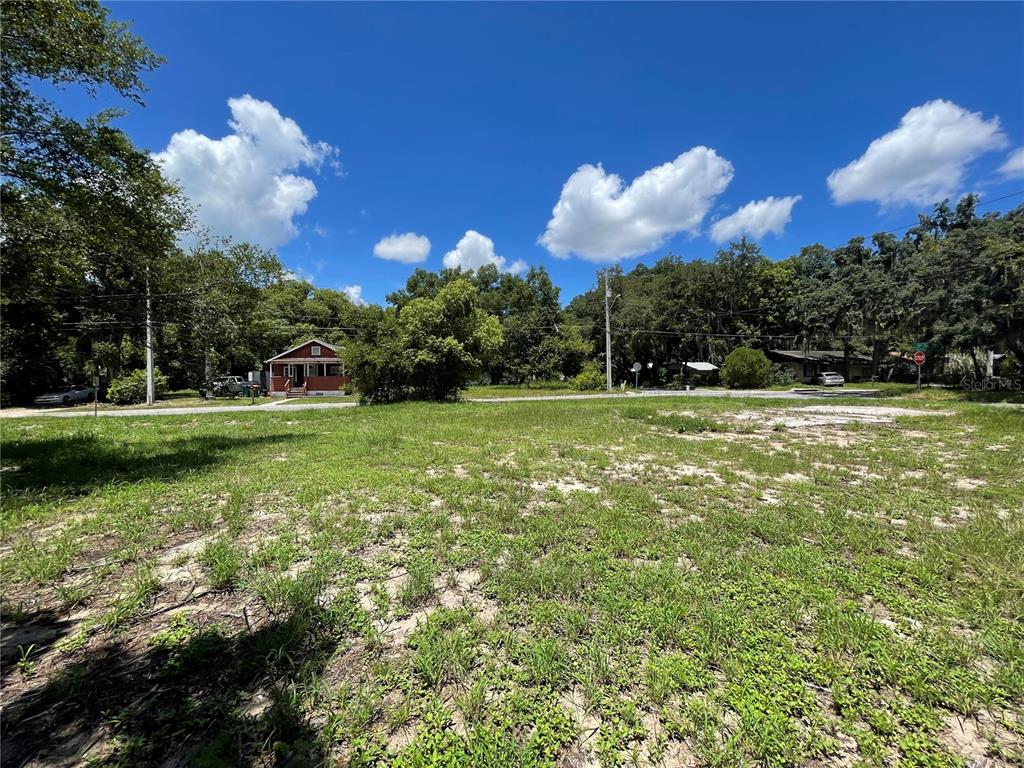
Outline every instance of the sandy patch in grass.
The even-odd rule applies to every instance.
[[[181,543],[164,551],[158,561],[158,567],[179,565],[184,563],[201,553],[208,543],[213,540],[213,535],[211,534]]]
[[[680,554],[675,561],[676,568],[685,573],[696,573],[699,569],[687,555]]]
[[[687,744],[684,742],[674,740],[669,742],[662,757],[657,764],[663,768],[692,768],[699,765],[699,761]]]
[[[405,645],[411,636],[422,623],[423,625],[438,606],[434,605],[416,611],[405,617],[395,619],[389,622],[378,622],[378,628],[382,634],[391,641],[393,645],[400,647]]]
[[[1001,744],[1019,749],[1022,741],[997,724],[988,713],[983,711],[976,717],[966,717],[952,712],[946,716],[943,729],[938,738],[939,742],[949,750],[967,761],[970,766],[1000,768],[1012,764],[1007,761],[989,756],[990,739],[994,739]]]
[[[663,480],[680,480],[688,478],[705,478],[718,485],[724,484],[722,478],[712,470],[695,466],[681,464],[667,465],[659,463],[657,457],[642,454],[635,457],[634,461],[615,462],[606,470],[613,480],[629,482],[653,478]]]
[[[478,588],[483,574],[477,569],[469,568],[437,577],[433,582],[438,602],[443,607],[455,609],[464,607],[472,610],[483,623],[488,624],[492,622],[498,611],[498,605],[496,601],[483,595]]]
[[[949,416],[949,411],[932,411],[886,406],[863,406],[815,405],[794,408],[747,411],[731,414],[723,414],[722,419],[740,424],[753,424],[761,428],[754,434],[781,430],[809,431],[825,429],[835,438],[841,437],[852,443],[854,436],[850,433],[839,434],[837,427],[860,425],[893,426],[897,417],[928,416]]]
[[[594,740],[600,727],[601,721],[599,716],[588,708],[585,696],[581,688],[576,684],[570,691],[561,693],[558,699],[558,703],[571,714],[578,725],[579,733],[577,744],[579,758],[587,757],[593,758],[594,762],[583,762],[565,763],[579,766],[590,765],[599,765],[592,751],[584,748]]]
[[[475,568],[465,568],[467,569],[441,575],[434,580],[434,590],[437,594],[438,602],[446,608],[460,608],[465,604],[480,582],[480,571]]]
[[[25,528],[25,535],[30,535],[33,540],[37,542],[44,542],[58,537],[70,529],[88,520],[90,515],[83,513],[72,513],[61,517],[56,520],[44,526],[31,531],[31,524]],[[10,549],[9,546],[4,549]]]
[[[410,723],[400,727],[389,735],[387,742],[387,749],[393,754],[398,753],[412,742],[416,734],[416,727],[414,723]]]
[[[577,478],[569,476],[558,480],[535,480],[529,485],[534,491],[545,492],[552,489],[556,490],[565,495],[575,492],[593,493],[595,494],[599,492],[598,488],[583,482]]]
[[[359,603],[365,610],[370,611],[375,609],[375,603],[373,599],[373,594],[378,586],[382,586],[391,601],[395,601],[403,587],[409,582],[410,576],[406,569],[399,567],[392,569],[382,580],[368,579],[357,581],[355,585],[356,592],[359,597]]]
[[[479,587],[481,572],[473,567],[436,576],[432,584],[434,593],[428,605],[424,606],[408,615],[390,618],[380,617],[374,623],[379,632],[396,647],[402,647],[418,626],[426,621],[432,613],[440,607],[452,609],[467,608],[473,611],[481,622],[489,625],[498,613],[498,603],[480,593]],[[358,581],[355,586],[360,606],[370,614],[378,611],[374,595],[375,591],[382,585],[391,602],[395,603],[403,587],[410,579],[409,573],[401,568],[395,568],[381,582],[370,579]]]

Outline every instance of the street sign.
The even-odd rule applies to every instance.
[[[635,362],[632,367],[633,372],[639,372],[642,368],[642,364],[639,362]]]
[[[913,360],[916,365],[920,367],[925,363],[926,357],[925,353],[922,351],[916,351],[913,356]]]
[[[912,350],[916,352],[927,352],[928,348],[928,342],[917,342],[912,344]]]

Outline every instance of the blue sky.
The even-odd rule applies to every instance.
[[[837,245],[850,237],[912,223],[924,199],[974,190],[989,199],[1024,189],[1024,112],[1024,4],[536,4],[118,3],[110,5],[114,17],[127,21],[168,63],[149,76],[145,109],[131,106],[119,123],[139,145],[153,151],[202,206],[200,217],[217,230],[273,245],[289,268],[325,287],[359,286],[362,298],[379,302],[419,265],[436,270],[444,261],[472,265],[496,259],[505,270],[543,263],[568,299],[593,284],[595,269],[611,260],[652,262],[671,250],[687,259],[713,256],[720,238],[748,232],[772,258],[784,258],[810,242]],[[68,92],[63,101],[72,112],[86,108],[85,100]],[[1023,195],[992,207],[1004,210],[1024,200]]]

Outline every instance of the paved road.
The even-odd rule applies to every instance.
[[[670,390],[645,390],[641,392],[583,394],[478,398],[467,398],[470,403],[492,403],[567,400],[622,399],[639,399],[655,397],[711,397],[754,398],[796,400],[821,399],[810,395],[801,395],[786,391],[756,390],[707,390],[695,389],[690,391]],[[283,400],[274,400],[261,406],[243,405],[165,407],[97,410],[99,417],[117,417],[189,415],[198,415],[212,413],[255,413],[268,411],[283,412],[302,410],[326,410],[357,407],[357,402],[334,402],[326,403],[289,401],[286,406]],[[0,411],[0,418],[23,418],[39,416],[57,418],[93,417],[92,408],[81,406],[73,409],[55,409],[51,410],[19,408]]]
[[[688,391],[682,390],[645,390],[637,392],[560,395],[479,398],[466,398],[471,402],[477,403],[564,400],[574,400],[663,397],[725,397],[744,398],[789,399],[803,400],[808,399],[822,399],[811,395],[802,395],[787,391],[761,390],[711,390],[693,389]]]

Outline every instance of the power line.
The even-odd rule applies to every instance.
[[[975,209],[1018,196],[1024,195],[1024,190],[1011,193],[999,197],[984,201],[980,201],[975,204]],[[921,222],[919,221],[914,223],[888,230],[885,230],[877,234],[887,234],[899,232],[908,229],[919,226]]]

